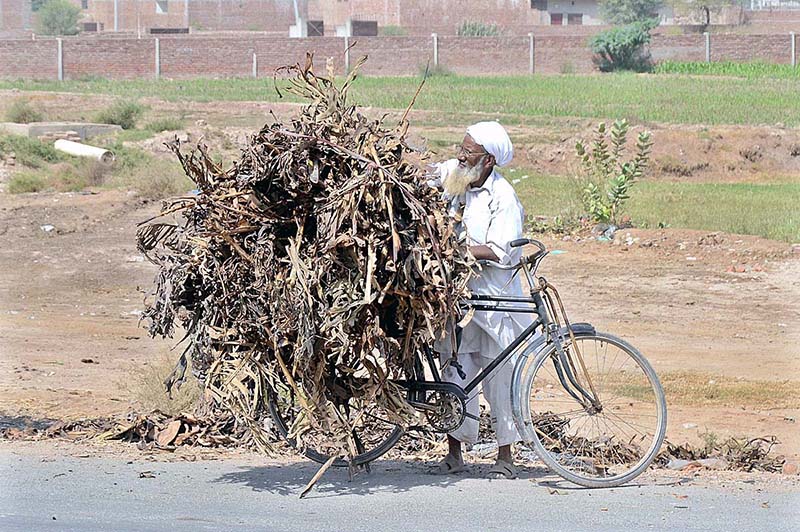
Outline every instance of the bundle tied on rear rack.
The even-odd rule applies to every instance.
[[[377,404],[390,419],[402,424],[410,412],[400,389],[388,381],[408,374],[414,352],[433,341],[458,312],[458,303],[468,296],[471,260],[459,244],[440,193],[427,185],[421,163],[428,154],[416,152],[406,143],[407,112],[395,128],[367,118],[345,100],[358,68],[342,82],[336,82],[330,67],[326,76],[315,75],[310,53],[304,65],[285,67],[289,91],[309,102],[289,123],[271,123],[254,135],[236,163],[226,170],[216,164],[203,146],[184,154],[177,143],[171,146],[199,193],[165,202],[160,218],[143,223],[138,233],[139,248],[158,266],[154,294],[148,298],[144,315],[153,336],[173,336],[177,324],[185,329],[193,371],[200,376],[213,407],[229,411],[252,430],[259,431],[270,392],[290,394],[302,407],[291,431],[301,443],[344,458],[356,454],[352,425],[363,421],[341,397],[359,398],[359,404]],[[169,379],[168,386],[182,378],[180,369]]]

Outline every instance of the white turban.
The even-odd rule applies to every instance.
[[[486,121],[477,123],[467,128],[467,134],[471,136],[474,141],[482,146],[489,154],[493,155],[498,166],[504,166],[511,162],[513,158],[513,145],[505,129],[497,121]]]

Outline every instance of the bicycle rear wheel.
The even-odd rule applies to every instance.
[[[652,367],[636,349],[619,338],[603,333],[575,335],[575,341],[585,363],[581,365],[570,337],[564,338],[563,347],[573,361],[567,365],[584,389],[590,391],[589,380],[594,385],[600,407],[591,406],[570,382],[554,345],[550,345],[529,363],[523,374],[520,399],[523,437],[534,446],[536,453],[555,473],[576,484],[588,487],[609,487],[623,484],[639,476],[654,459],[664,439],[666,428],[666,403],[661,385]]]
[[[350,460],[338,459],[333,462],[334,467],[361,466],[377,459],[390,450],[405,433],[401,426],[391,421],[387,413],[374,403],[365,403],[363,398],[350,398],[345,401],[339,401],[336,407],[342,417],[355,424],[353,428],[352,436],[357,452]],[[332,435],[317,431],[314,440],[319,443],[317,447],[308,446],[301,448],[293,434],[293,429],[298,417],[302,415],[302,409],[293,389],[287,384],[281,383],[270,393],[269,410],[278,433],[293,447],[299,450],[307,457],[319,463],[326,463],[331,455],[325,447],[326,441]],[[422,373],[421,360],[417,357],[414,367],[415,379]],[[406,399],[413,399],[411,391]]]

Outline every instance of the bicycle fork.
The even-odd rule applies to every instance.
[[[557,335],[557,331],[555,325],[551,325],[551,336],[555,349],[555,353],[551,358],[555,368],[557,376],[562,386],[567,392],[572,397],[579,403],[589,415],[594,415],[602,411],[602,406],[595,394],[585,389],[576,376],[577,371],[571,357],[571,353],[564,349],[562,339]]]
[[[532,295],[538,309],[539,319],[543,322],[546,333],[551,340],[555,348],[555,352],[551,358],[555,368],[557,376],[562,386],[570,396],[574,398],[589,415],[593,415],[603,410],[582,359],[579,364],[583,370],[590,389],[589,391],[582,385],[578,377],[579,373],[573,360],[571,350],[577,348],[575,339],[571,332],[569,323],[565,324],[573,344],[565,350],[562,338],[558,333],[560,327],[556,321],[550,319],[546,310],[547,307],[540,291],[535,291]]]

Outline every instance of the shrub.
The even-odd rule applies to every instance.
[[[96,120],[101,123],[110,124],[115,124],[120,126],[124,129],[131,129],[135,127],[137,121],[144,112],[144,107],[138,103],[132,102],[128,102],[118,101],[110,107],[98,113]]]
[[[66,163],[61,163],[47,169],[49,179],[48,180],[54,189],[64,192],[76,192],[84,190],[90,183],[90,179],[82,164],[74,165]]]
[[[23,124],[42,121],[43,117],[42,113],[33,107],[27,100],[19,99],[12,103],[6,112],[6,119],[10,122],[19,123]]]
[[[185,175],[180,165],[171,160],[167,161],[151,156],[142,150],[134,148],[125,148],[119,143],[109,147],[116,155],[112,176],[105,183],[110,186],[137,190],[140,197],[150,200],[154,200],[185,193],[193,187],[192,183]]]
[[[19,172],[12,176],[8,183],[7,188],[8,192],[12,194],[38,192],[48,188],[48,184],[46,178],[40,174],[32,172]]]
[[[593,60],[601,71],[606,72],[617,70],[630,70],[638,72],[648,71],[653,67],[650,54],[646,47],[650,41],[650,32],[658,22],[650,20],[611,29],[600,33],[590,40],[591,51],[595,54]]]
[[[184,194],[193,187],[191,181],[180,171],[175,168],[166,167],[162,165],[142,167],[131,175],[132,187],[138,191],[141,198],[151,200],[156,200],[178,195]]]
[[[51,144],[44,143],[36,139],[15,135],[9,135],[5,136],[0,136],[0,155],[14,153],[17,162],[30,168],[40,168],[46,163],[54,163],[64,159],[65,157],[55,150]]]
[[[470,36],[474,37],[493,36],[497,36],[501,34],[496,24],[487,24],[480,22],[473,22],[465,21],[457,28],[457,36]]]
[[[636,146],[637,152],[633,159],[626,161],[621,160],[626,147],[629,125],[625,119],[614,121],[610,131],[610,147],[607,138],[607,128],[605,123],[600,123],[597,129],[590,150],[581,141],[577,142],[576,149],[584,174],[582,178],[582,202],[587,212],[595,222],[616,224],[625,202],[629,199],[628,192],[636,180],[641,178],[648,164],[652,140],[649,131],[638,134]]]
[[[78,33],[78,23],[81,11],[80,8],[72,4],[67,0],[49,0],[38,9],[37,24],[37,32],[44,35],[74,35]]]

